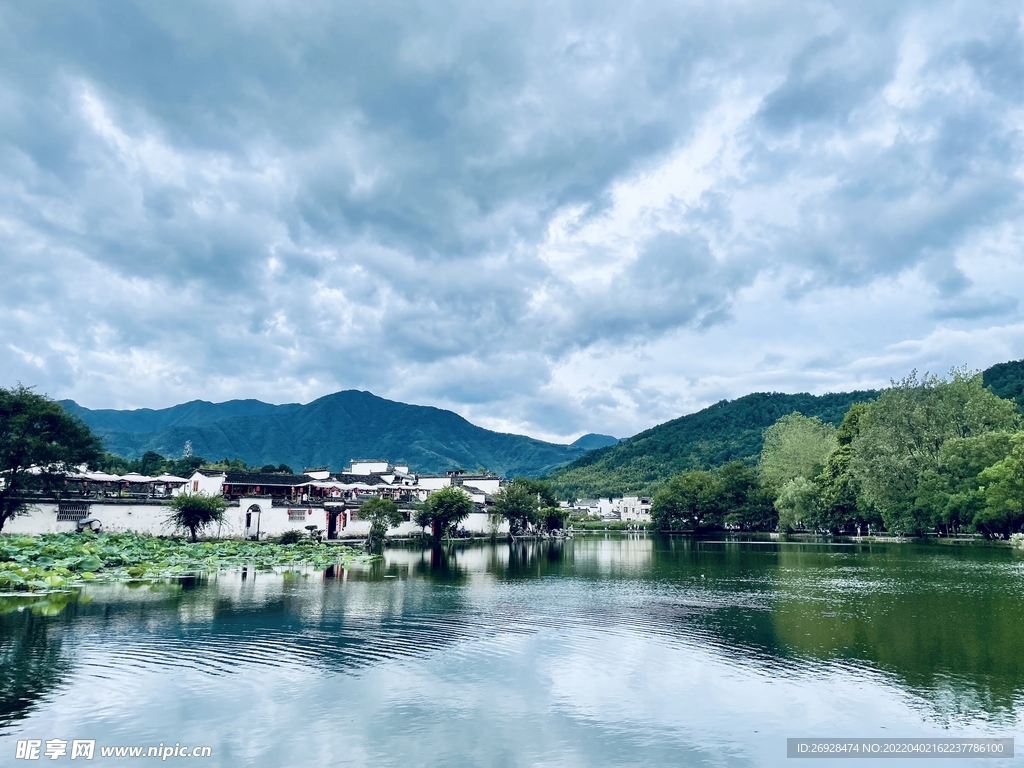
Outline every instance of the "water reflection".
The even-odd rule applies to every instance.
[[[205,674],[204,695],[231,697],[232,678],[280,674],[377,675],[389,664],[441,665],[433,675],[485,699],[496,694],[493,670],[507,664],[508,685],[529,675],[555,646],[559,655],[547,679],[576,694],[547,703],[589,723],[605,716],[583,705],[597,683],[584,683],[599,668],[611,687],[600,695],[622,699],[623,716],[636,721],[671,679],[677,688],[697,685],[695,696],[711,695],[699,680],[713,672],[715,690],[736,690],[735,697],[719,705],[742,719],[752,689],[766,687],[797,702],[861,675],[866,681],[865,702],[907,697],[937,724],[1016,723],[1024,683],[1022,557],[1011,549],[904,545],[842,546],[609,535],[482,546],[458,542],[432,549],[387,549],[385,560],[363,568],[224,573],[160,584],[93,585],[78,594],[41,600],[0,598],[0,732],[8,732],[29,715],[62,706],[60,694],[77,680],[122,680],[137,674],[154,675],[157,687],[176,669]],[[523,651],[535,637],[549,638],[542,650]]]

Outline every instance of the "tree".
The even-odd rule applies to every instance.
[[[942,472],[941,452],[945,443],[952,438],[972,438],[988,433],[1015,430],[1020,422],[1012,402],[998,397],[983,387],[981,375],[954,368],[947,379],[926,375],[919,379],[915,371],[882,392],[861,416],[859,433],[852,443],[851,469],[858,478],[859,492],[865,503],[879,510],[887,529],[895,533],[920,533],[935,526],[931,501],[921,505],[922,481]]]
[[[1005,459],[1011,454],[1013,435],[1008,432],[990,432],[984,434],[963,438],[956,437],[947,439],[940,448],[938,465],[923,470],[917,486],[915,505],[922,519],[934,527],[945,527],[947,532],[964,527],[976,527],[979,522],[986,519],[983,513],[987,505],[986,492],[987,481],[982,476],[984,471]],[[992,532],[986,525],[980,529],[989,536]]]
[[[525,477],[515,477],[512,483],[521,485],[537,497],[540,506],[547,507],[557,506],[558,503],[551,485],[548,481],[530,479]]]
[[[860,422],[868,407],[867,403],[854,403],[846,413],[836,433],[836,447],[829,455],[822,470],[814,480],[818,490],[816,502],[811,510],[812,516],[809,522],[816,528],[838,533],[853,527],[859,531],[864,524],[880,524],[881,518],[875,511],[858,497],[858,486],[856,477],[851,467],[851,461],[853,453],[852,443],[860,432]]]
[[[984,506],[976,511],[973,521],[974,526],[990,536],[998,532],[1008,537],[1024,518],[1024,432],[1019,432],[1010,437],[1011,445],[1009,455],[984,470],[980,474],[980,481],[984,483],[983,490]]]
[[[456,486],[448,486],[430,494],[424,503],[423,507],[415,513],[414,519],[417,525],[424,527],[431,526],[433,539],[437,541],[449,534],[451,530],[469,515],[474,509],[472,498],[461,488]]]
[[[691,471],[675,476],[653,496],[651,514],[654,525],[661,530],[697,530],[719,527],[724,519],[718,478],[709,471]]]
[[[733,461],[718,469],[720,504],[725,511],[724,522],[736,526],[745,531],[759,530],[764,531],[776,529],[778,521],[770,494],[761,486],[756,471],[742,462]]]
[[[367,541],[367,549],[373,549],[384,540],[388,531],[400,525],[405,519],[397,505],[390,499],[375,497],[364,503],[358,510],[359,517],[370,522],[370,531]]]
[[[176,528],[189,530],[193,542],[197,540],[198,532],[215,523],[219,523],[223,521],[226,503],[223,497],[219,495],[209,496],[202,493],[182,494],[174,497],[170,503],[172,511],[168,518]]]
[[[529,524],[535,524],[539,522],[540,502],[529,481],[524,478],[517,478],[500,489],[494,498],[493,512],[508,521],[510,535],[514,536],[525,531]]]
[[[791,530],[803,527],[814,518],[817,493],[817,488],[813,482],[802,476],[797,476],[784,485],[775,501],[775,506],[778,511],[779,519],[779,529],[784,530]]]
[[[58,490],[65,476],[79,465],[97,461],[101,451],[100,442],[80,420],[66,413],[58,403],[23,386],[19,385],[10,389],[0,387],[0,531],[9,519],[24,512],[27,507],[27,495]]]
[[[160,474],[165,469],[166,461],[165,457],[153,451],[147,451],[138,461],[137,471],[141,474],[149,476],[155,476]]]
[[[556,506],[550,506],[540,510],[539,515],[545,527],[548,531],[560,530],[564,528],[568,520],[571,513],[569,509]]]
[[[813,478],[821,472],[829,455],[836,446],[836,429],[830,424],[825,423],[816,417],[809,418],[795,412],[782,417],[764,431],[764,443],[760,456],[759,467],[763,484],[777,493],[788,483],[798,477]]]

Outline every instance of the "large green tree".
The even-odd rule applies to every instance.
[[[393,500],[379,497],[374,497],[363,504],[358,511],[359,517],[370,522],[370,531],[367,541],[367,549],[373,549],[383,542],[389,530],[398,526],[406,519]]]
[[[0,387],[0,531],[10,518],[25,511],[30,497],[34,494],[58,491],[65,477],[79,465],[95,461],[100,455],[100,442],[80,420],[67,414],[57,402],[20,385],[9,389]]]
[[[984,504],[974,511],[973,523],[975,527],[990,536],[999,533],[1008,537],[1024,520],[1024,432],[1018,432],[1010,438],[1010,449],[1007,456],[984,470],[980,474]]]
[[[501,488],[494,497],[493,513],[508,521],[510,535],[514,536],[523,532],[529,524],[536,524],[540,522],[540,513],[541,503],[540,494],[535,491],[531,482],[522,478],[517,478]]]
[[[882,392],[861,416],[858,435],[852,444],[851,469],[858,478],[859,490],[865,503],[879,510],[887,529],[895,533],[920,533],[935,527],[935,503],[930,494],[923,494],[934,475],[943,472],[942,450],[947,440],[974,438],[990,433],[1015,430],[1020,422],[1012,402],[1002,399],[983,387],[981,375],[954,368],[947,379],[926,375],[919,379],[915,371]]]
[[[807,521],[813,528],[839,533],[852,529],[860,534],[866,525],[880,525],[881,519],[877,512],[858,497],[858,482],[851,465],[853,451],[852,444],[860,432],[860,422],[868,407],[868,403],[856,403],[849,408],[836,432],[836,446],[826,459],[823,469],[815,479],[818,494],[808,511],[810,516]]]
[[[720,501],[725,512],[724,522],[729,525],[736,526],[745,531],[762,531],[775,530],[778,522],[771,496],[761,485],[757,472],[752,468],[739,461],[734,461],[723,466],[717,471]]]
[[[821,472],[829,455],[836,446],[835,427],[815,417],[806,417],[799,413],[792,413],[782,417],[764,431],[764,443],[760,457],[759,465],[762,481],[768,488],[778,492],[788,483],[798,477],[814,478]]]
[[[652,521],[659,530],[699,530],[721,527],[725,513],[719,480],[713,473],[706,471],[692,471],[682,473],[671,479],[653,496],[651,509]]]
[[[451,533],[452,529],[468,516],[474,509],[472,498],[461,488],[457,486],[448,486],[430,494],[421,508],[415,514],[414,519],[417,525],[431,528],[434,540],[438,541]]]
[[[923,522],[948,533],[967,527],[976,527],[984,517],[983,512],[987,506],[985,470],[1002,461],[1011,453],[1012,433],[997,431],[963,438],[957,437],[946,439],[940,450],[937,465],[924,470],[918,483],[915,507]],[[980,529],[987,534],[992,532],[984,526]]]

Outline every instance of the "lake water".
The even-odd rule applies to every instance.
[[[193,762],[206,766],[463,765],[525,766],[786,765],[786,737],[1000,736],[1018,738],[1018,756],[1024,751],[1024,552],[986,546],[893,544],[851,545],[719,541],[608,535],[557,542],[453,546],[437,552],[388,549],[385,562],[363,569],[296,574],[230,573],[160,585],[94,585],[64,606],[59,599],[29,607],[0,603],[0,765],[31,764],[14,759],[19,739],[96,740],[95,765],[155,764],[155,760],[103,759],[100,745],[209,745],[213,756]],[[1009,760],[946,760],[941,765],[1001,765]]]

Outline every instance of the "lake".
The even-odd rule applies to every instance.
[[[0,599],[0,764],[31,764],[14,760],[18,740],[96,740],[95,765],[128,765],[155,762],[100,757],[99,746],[208,745],[212,756],[194,762],[206,766],[461,765],[519,766],[786,765],[786,737],[1021,736],[1024,695],[1024,552],[984,545],[779,543],[610,534],[582,536],[566,541],[452,545],[441,550],[388,549],[385,562],[358,569],[287,573],[230,572],[157,585],[91,585],[74,599]],[[1009,760],[946,760],[940,764],[999,765]]]

